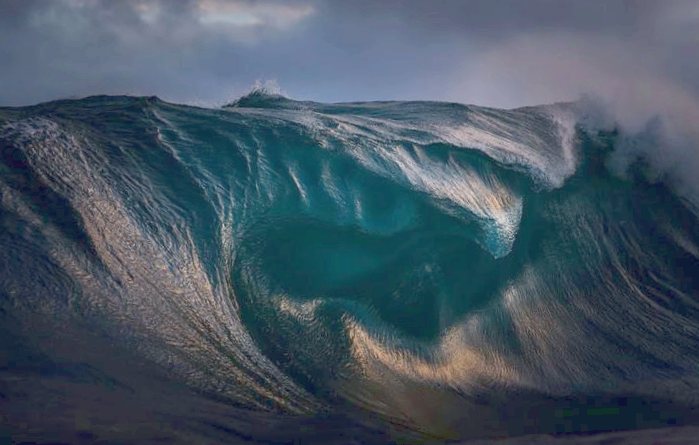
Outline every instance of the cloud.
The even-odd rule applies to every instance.
[[[219,0],[201,0],[195,4],[199,22],[205,25],[243,27],[267,27],[279,29],[285,29],[296,24],[314,12],[312,5],[303,4],[234,2]]]
[[[89,33],[99,33],[110,30],[123,39],[130,35],[143,44],[151,43],[147,39],[155,36],[183,38],[194,40],[203,33],[211,32],[223,34],[233,42],[242,39],[262,38],[270,33],[292,27],[313,13],[312,6],[304,3],[273,1],[259,2],[244,0],[125,0],[117,2],[105,0],[55,0],[51,3],[32,5],[27,25],[29,29],[46,26],[61,29],[58,38],[75,31],[76,22],[84,37],[89,37]],[[162,40],[163,49],[168,49]]]
[[[276,70],[264,68],[274,63],[275,46],[284,44],[283,39],[294,35],[299,25],[313,16],[314,10],[310,3],[301,1],[183,0],[126,0],[117,2],[108,0],[56,0],[49,2],[30,0],[23,2],[0,0],[0,56],[4,62],[0,75],[0,105],[19,105],[65,97],[95,94],[126,94],[159,95],[170,100],[188,102],[213,102],[243,91],[257,77],[273,77]]]
[[[652,50],[643,42],[627,42],[600,36],[562,32],[552,33],[536,33],[512,39],[493,46],[462,66],[463,76],[457,87],[465,97],[487,100],[500,106],[516,106],[523,103],[545,103],[574,100],[586,94],[593,94],[609,101],[609,106],[617,107],[618,114],[628,114],[632,109],[643,122],[653,113],[672,107],[682,106],[686,111],[691,108],[691,97],[696,93],[695,86],[685,84],[665,68],[665,52]],[[627,121],[628,126],[635,126],[638,122]]]
[[[298,98],[328,101],[387,99],[438,99],[497,106],[514,106],[572,99],[584,93],[623,98],[624,107],[639,109],[634,100],[645,104],[696,97],[699,87],[699,32],[699,9],[694,1],[609,0],[604,2],[532,0],[474,1],[360,0],[353,1],[291,0],[52,0],[0,0],[0,57],[4,61],[0,76],[0,104],[24,104],[61,97],[103,93],[155,94],[172,101],[216,104],[246,91],[256,79],[276,78],[288,93]]]

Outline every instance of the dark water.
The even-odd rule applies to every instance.
[[[623,134],[583,127],[575,103],[505,111],[447,103],[397,102],[325,105],[254,93],[223,109],[202,109],[165,103],[155,98],[101,97],[0,110],[0,425],[0,437],[16,442],[113,443],[386,443],[505,438],[537,433],[589,441],[588,433],[695,425],[699,374],[699,229],[694,206],[660,181],[648,180],[650,166],[640,158],[622,176],[608,167]]]

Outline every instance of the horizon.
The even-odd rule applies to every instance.
[[[398,98],[392,99],[357,100],[347,100],[332,102],[328,102],[290,96],[284,91],[275,91],[253,84],[248,91],[243,93],[239,96],[227,99],[215,104],[202,104],[172,101],[157,95],[117,94],[90,94],[82,96],[76,96],[60,97],[39,102],[20,105],[0,105],[0,108],[10,109],[35,107],[65,101],[80,101],[98,98],[121,98],[146,99],[156,99],[162,102],[173,105],[212,109],[229,107],[239,100],[255,94],[261,93],[271,97],[278,97],[295,102],[301,102],[334,105],[332,104],[353,104],[386,103],[392,102],[399,103],[421,102],[463,105],[469,107],[490,108],[502,110],[513,110],[532,107],[579,103],[589,98],[583,95],[573,100],[564,100],[551,102],[526,104],[509,108],[495,107],[473,103],[445,100],[419,99],[407,100]]]

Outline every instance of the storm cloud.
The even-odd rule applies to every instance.
[[[433,99],[506,107],[575,99],[585,94],[606,98],[618,108],[635,110],[629,121],[647,118],[637,110],[681,103],[691,115],[699,95],[699,3],[691,1],[439,1],[431,2],[400,0],[370,1],[122,0],[0,0],[0,105],[22,105],[59,98],[101,94],[157,95],[171,101],[212,105],[223,103],[245,92],[256,80],[275,80],[290,97],[326,101],[396,99]]]

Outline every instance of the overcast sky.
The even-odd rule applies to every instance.
[[[169,101],[216,105],[243,94],[257,81],[275,80],[286,94],[294,98],[327,101],[395,99],[434,99],[507,107],[574,99],[585,93],[624,98],[627,107],[665,100],[695,101],[699,94],[699,1],[529,0],[498,1],[382,0],[336,1],[306,0],[276,1],[214,0],[0,0],[0,105],[29,104],[53,99],[98,94],[157,95]]]

